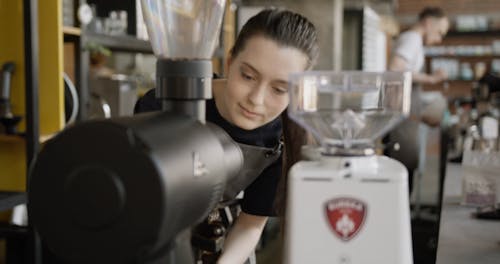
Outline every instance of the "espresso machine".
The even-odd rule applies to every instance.
[[[500,115],[500,76],[492,73],[487,73],[478,80],[478,84],[473,88],[472,99],[474,103],[471,112],[475,114],[468,125],[463,142],[463,157],[461,161],[464,172],[462,203],[466,205],[476,207],[477,211],[474,216],[481,219],[496,220],[500,220],[500,179],[498,174],[500,155],[500,127],[499,123]]]
[[[142,7],[153,49],[158,60],[156,74],[157,81],[156,96],[162,100],[163,111],[133,116],[83,122],[67,128],[45,144],[30,170],[30,182],[28,188],[28,216],[47,248],[63,263],[194,263],[190,242],[190,227],[203,219],[221,198],[226,183],[238,173],[243,162],[241,150],[221,128],[205,122],[205,100],[211,98],[212,56],[217,40],[225,4],[223,0],[212,1],[198,0],[181,1],[165,0],[141,0]]]
[[[297,162],[290,170],[288,182],[287,211],[285,241],[285,263],[348,264],[374,263],[403,264],[413,263],[407,171],[401,163],[393,159],[375,154],[375,140],[381,137],[410,113],[411,73],[395,72],[372,73],[368,72],[330,72],[312,71],[291,75],[290,80],[290,105],[288,109],[289,116],[314,136],[321,146],[317,148],[310,146],[303,147],[304,161]]]

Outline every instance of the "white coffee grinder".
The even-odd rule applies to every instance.
[[[294,165],[289,172],[286,224],[285,249],[285,263],[344,264],[369,264],[373,263],[396,264],[413,264],[407,172],[404,166],[396,160],[375,153],[375,140],[381,137],[410,113],[411,73],[393,72],[374,73],[368,72],[330,72],[312,71],[292,75],[290,79],[290,97],[289,116],[312,134],[321,145],[319,148],[305,147],[303,153],[309,160],[300,162]]]

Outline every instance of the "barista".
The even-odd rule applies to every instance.
[[[436,126],[440,124],[444,110],[446,106],[446,102],[441,96],[433,99],[425,105],[421,100],[421,86],[424,84],[436,84],[447,80],[447,73],[442,70],[438,70],[430,74],[422,72],[425,60],[424,55],[424,45],[432,45],[441,43],[443,38],[447,32],[449,27],[449,21],[442,9],[435,7],[426,7],[420,12],[418,20],[410,29],[402,33],[397,39],[389,65],[389,70],[394,71],[411,71],[413,84],[411,98],[412,98],[411,105],[410,119],[404,121],[389,134],[390,141],[399,143],[401,147],[398,151],[389,150],[386,154],[402,162],[408,170],[410,193],[412,189],[412,180],[413,172],[418,166],[422,166],[419,156],[421,147],[419,143],[419,126],[420,122],[430,126]]]
[[[213,99],[206,102],[206,120],[216,124],[225,130],[243,149],[245,160],[245,165],[237,181],[229,183],[224,198],[233,198],[239,191],[244,190],[244,194],[240,204],[242,210],[227,236],[222,254],[217,263],[243,263],[252,253],[260,237],[269,216],[276,216],[275,204],[276,197],[284,194],[277,192],[278,184],[294,161],[284,161],[286,157],[294,157],[293,153],[285,151],[287,155],[282,155],[280,149],[281,139],[289,140],[289,133],[293,131],[284,111],[289,104],[287,79],[290,73],[303,71],[312,68],[318,56],[317,32],[313,24],[307,19],[299,14],[286,10],[266,9],[249,19],[240,32],[227,60],[227,80],[222,83],[215,81],[213,88]],[[161,102],[156,99],[153,89],[136,103],[135,112],[157,111],[161,109]],[[282,163],[287,164],[282,174]]]

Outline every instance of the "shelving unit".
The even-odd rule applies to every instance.
[[[25,140],[24,137],[20,136],[12,135],[0,135],[0,142],[5,143],[14,143],[23,142]]]
[[[461,37],[466,36],[464,37],[479,36],[483,37],[486,36],[492,36],[496,37],[500,36],[500,30],[496,29],[494,30],[474,31],[462,31],[452,30],[447,33],[447,37],[452,37],[459,36]]]
[[[133,36],[126,35],[120,36],[112,36],[103,34],[99,34],[83,30],[77,41],[78,47],[75,56],[75,67],[77,68],[75,76],[77,88],[79,95],[79,101],[80,105],[79,114],[79,120],[83,121],[87,119],[90,105],[89,99],[90,91],[88,85],[89,78],[90,56],[89,51],[85,50],[86,45],[93,42],[94,43],[99,44],[113,51],[121,52],[153,54],[153,51],[149,41],[140,40]]]
[[[442,55],[427,55],[427,58],[476,58],[480,60],[483,59],[495,58],[499,58],[500,60],[500,54],[493,54],[471,55],[454,55],[444,54]]]
[[[69,29],[63,30],[65,41],[75,43],[74,74],[75,83],[79,94],[80,109],[79,110],[79,121],[87,119],[90,105],[89,100],[90,91],[88,85],[89,78],[90,54],[85,48],[88,43],[100,44],[114,52],[153,54],[153,50],[149,41],[139,39],[132,35],[109,35],[91,32],[84,29],[79,30],[79,35],[72,34],[78,30]],[[226,57],[235,40],[236,11],[231,8],[231,0],[226,1],[226,10],[223,22],[220,39],[221,45],[216,49],[212,60],[214,71],[221,73],[224,71],[224,66]],[[86,1],[86,2],[102,5],[104,10],[127,10],[129,13],[129,26],[131,21],[134,22],[131,26],[135,28],[135,15],[133,15],[136,7],[127,2],[121,3],[115,3],[107,1],[98,0]],[[133,34],[137,30],[129,28],[128,33]],[[74,0],[81,3],[86,0]],[[97,7],[99,16],[99,5]]]
[[[150,42],[148,41],[137,39],[136,37],[127,35],[119,36],[112,36],[103,34],[99,34],[90,32],[86,32],[81,36],[84,40],[84,43],[94,42],[95,43],[100,44],[114,51],[129,52],[145,53],[152,54],[153,52]]]
[[[65,36],[69,35],[80,36],[81,34],[81,29],[76,27],[63,26],[63,33]]]
[[[473,87],[478,77],[474,76],[469,80],[461,79],[460,75],[461,65],[463,63],[467,63],[469,64],[474,75],[475,67],[476,63],[484,63],[486,67],[485,71],[491,71],[492,60],[500,60],[500,55],[491,50],[486,52],[484,48],[480,48],[479,52],[475,51],[469,51],[466,53],[457,50],[454,52],[447,51],[442,54],[434,54],[426,56],[426,68],[430,71],[432,61],[438,59],[455,60],[458,65],[458,74],[457,79],[448,81],[447,84],[429,85],[423,86],[427,90],[440,90],[450,99],[470,96]],[[492,45],[493,41],[500,41],[500,30],[494,29],[495,30],[481,31],[459,31],[453,30],[449,31],[440,46],[449,47],[477,46],[478,45],[484,47]]]
[[[459,80],[448,80],[447,82],[439,84],[433,85],[426,85],[425,87],[427,91],[441,91],[445,97],[451,100],[462,97],[466,97],[471,93],[474,81]]]

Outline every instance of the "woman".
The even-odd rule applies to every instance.
[[[227,81],[224,85],[213,84],[213,100],[207,101],[206,120],[216,124],[222,128],[238,143],[268,149],[280,150],[282,131],[284,132],[285,144],[290,140],[286,133],[291,132],[285,110],[289,103],[287,79],[290,73],[303,71],[311,68],[317,59],[318,53],[317,33],[314,25],[301,15],[286,10],[266,9],[249,19],[243,27],[227,60]],[[249,174],[256,174],[245,186],[238,186],[245,192],[241,202],[241,211],[224,244],[224,250],[217,263],[243,263],[253,251],[261,235],[268,217],[276,215],[274,208],[276,192],[282,173],[282,163],[292,166],[293,162],[284,162],[280,151],[271,151],[276,157],[267,154],[260,164],[265,165]],[[136,112],[160,110],[162,105],[154,98],[154,91],[150,91],[136,104]]]

